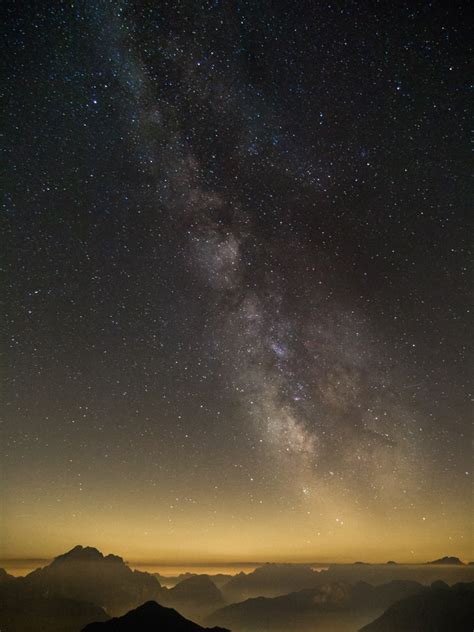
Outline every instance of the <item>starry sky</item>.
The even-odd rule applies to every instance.
[[[262,560],[421,561],[446,554],[472,558],[469,360],[467,355],[470,293],[467,67],[469,48],[467,3],[237,0],[75,1],[5,3],[2,26],[4,198],[2,211],[4,307],[2,376],[0,558],[49,557],[81,542],[134,560],[185,563]]]

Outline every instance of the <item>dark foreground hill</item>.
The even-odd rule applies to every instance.
[[[230,632],[222,628],[204,628],[186,619],[173,609],[164,607],[151,600],[138,608],[129,612],[120,618],[114,618],[104,623],[92,623],[83,628],[82,632],[203,632],[206,630],[212,630],[212,632]]]
[[[380,617],[371,623],[361,628],[360,632],[471,632],[474,628],[474,583],[466,584],[457,584],[451,588],[441,582],[437,582],[430,587],[418,594],[399,601],[390,606]]]
[[[0,630],[7,632],[76,632],[90,621],[104,621],[109,618],[103,609],[96,605],[53,595],[46,595],[26,583],[22,577],[0,585]]]
[[[0,585],[4,584],[5,583],[13,581],[15,577],[9,574],[2,568],[0,568]]]

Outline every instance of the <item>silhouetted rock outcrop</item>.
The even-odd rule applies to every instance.
[[[437,582],[430,588],[426,588],[420,593],[397,602],[392,605],[377,619],[371,623],[361,628],[360,632],[470,632],[474,629],[474,583],[466,584],[457,584],[450,588],[442,582]]]
[[[173,609],[164,607],[153,601],[149,601],[136,609],[131,611],[119,618],[115,618],[103,623],[93,623],[86,626],[81,632],[201,632],[211,629],[202,627],[186,619]],[[212,628],[212,632],[230,632],[222,628]]]
[[[149,574],[131,570],[120,557],[113,555],[105,556],[95,548],[76,546],[70,551],[54,559],[52,563],[27,575],[24,581],[45,596],[52,595],[93,603],[104,608],[110,614],[121,614],[150,599],[158,599],[162,592],[159,582],[155,577]]]
[[[0,568],[0,584],[2,584],[11,581],[15,579],[15,577],[9,574],[2,568]]]
[[[464,565],[462,561],[457,557],[453,557],[445,556],[445,557],[429,562],[428,563],[428,564],[435,565],[439,564],[450,565]]]

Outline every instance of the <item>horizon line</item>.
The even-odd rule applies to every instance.
[[[365,561],[362,559],[358,559],[343,561],[328,560],[324,561],[318,560],[276,560],[272,559],[262,560],[234,560],[214,561],[210,560],[196,561],[171,561],[159,560],[127,559],[124,557],[120,556],[125,564],[130,565],[175,567],[177,568],[185,566],[190,567],[204,567],[249,566],[262,566],[267,564],[319,566],[336,565],[362,564],[373,565],[385,565],[389,562],[394,562],[401,565],[417,565],[430,563],[435,560],[409,561],[397,561],[391,558],[383,561]],[[20,564],[41,563],[48,564],[59,556],[65,554],[60,554],[49,557],[0,557],[0,564],[7,563],[11,564],[16,563]],[[442,559],[445,557],[456,557],[464,564],[468,565],[471,561],[465,561],[459,557],[454,555],[447,555],[436,559]]]

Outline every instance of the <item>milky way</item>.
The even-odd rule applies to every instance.
[[[309,559],[366,555],[378,559],[371,546],[384,532],[393,535],[381,548],[412,559],[467,553],[469,476],[468,307],[467,172],[466,41],[462,11],[421,4],[370,7],[362,4],[286,3],[107,2],[103,1],[7,9],[6,93],[10,173],[5,204],[7,245],[6,404],[4,409],[5,555],[50,554],[86,533],[89,543],[140,557],[225,558],[271,557]],[[267,526],[278,522],[273,544],[264,543]],[[43,533],[35,545],[22,546],[32,532]]]

